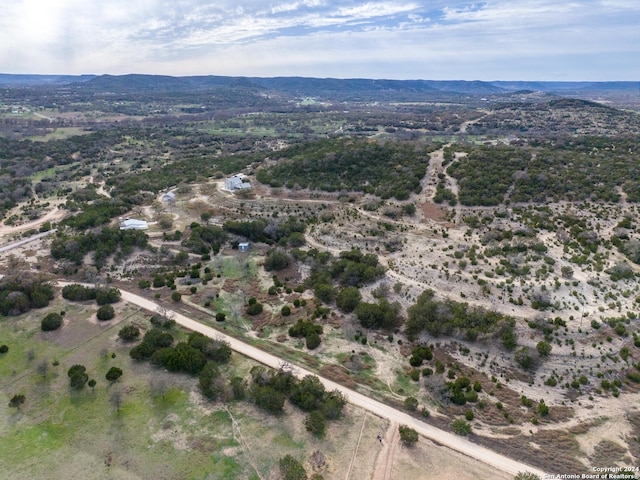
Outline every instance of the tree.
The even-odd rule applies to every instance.
[[[340,291],[336,297],[336,304],[338,308],[347,313],[353,312],[360,302],[362,297],[360,291],[357,287],[350,286],[342,289]]]
[[[8,352],[9,348],[6,344],[2,344],[4,345],[0,345],[0,354],[4,354]]]
[[[455,433],[462,436],[466,436],[470,434],[472,429],[471,424],[467,422],[461,418],[457,418],[452,423],[452,428]]]
[[[84,387],[88,380],[88,376],[86,373],[86,367],[82,365],[76,364],[69,368],[67,373],[70,380],[70,384],[71,388],[78,390]]]
[[[568,266],[564,266],[562,267],[561,268],[561,274],[563,278],[570,279],[573,277],[574,271],[572,267]]]
[[[548,342],[544,341],[540,341],[536,346],[538,353],[541,357],[548,357],[552,350],[552,345]]]
[[[264,262],[264,266],[265,270],[270,271],[277,271],[282,270],[288,267],[290,263],[290,260],[288,256],[284,251],[277,249],[273,249],[268,252]]]
[[[331,284],[325,283],[318,283],[314,285],[314,293],[317,298],[326,303],[330,303],[333,301],[335,294],[335,290]]]
[[[140,337],[140,330],[137,326],[133,325],[127,325],[120,329],[118,333],[119,338],[125,341],[133,341]]]
[[[399,430],[400,438],[403,443],[408,446],[414,445],[418,441],[419,437],[417,431],[411,428],[406,425],[400,425]]]
[[[523,347],[517,351],[516,351],[515,355],[515,359],[516,363],[526,370],[532,369],[535,365],[535,360],[531,353],[531,349],[527,347]]]
[[[321,338],[319,334],[315,332],[310,332],[305,338],[306,342],[306,346],[309,350],[313,350],[319,346],[321,342]]]
[[[256,405],[273,414],[277,414],[283,411],[285,398],[284,394],[276,390],[270,386],[257,386],[251,390],[253,390],[253,395]]]
[[[217,312],[215,318],[217,322],[222,322],[226,320],[226,314],[222,312]]]
[[[92,390],[93,391],[97,383],[95,379],[92,379],[88,381],[88,385]]]
[[[41,327],[42,331],[52,331],[58,329],[62,324],[62,317],[59,313],[55,312],[51,312],[44,317],[41,323]]]
[[[11,398],[9,403],[9,407],[13,408],[17,408],[19,410],[21,405],[25,403],[26,397],[25,399],[25,395],[21,394],[16,394]]]
[[[247,308],[246,313],[249,315],[254,316],[259,314],[262,313],[263,309],[263,305],[259,303],[255,302],[257,303],[250,303]]]
[[[289,316],[291,313],[291,309],[288,305],[284,305],[281,309],[281,315],[284,316]]]
[[[310,413],[305,420],[305,426],[306,430],[319,437],[323,436],[326,430],[326,420],[324,416],[320,411],[315,410],[310,412]]]
[[[123,373],[122,369],[121,369],[117,367],[111,367],[105,376],[108,381],[112,383],[116,381],[121,377]]]
[[[113,307],[109,304],[108,304],[101,306],[98,310],[96,315],[99,321],[107,321],[113,319],[115,316],[115,311]]]
[[[240,377],[236,376],[231,378],[229,382],[232,392],[233,398],[236,400],[244,400],[246,397],[247,384],[246,380]]]
[[[306,471],[302,465],[294,458],[290,455],[287,455],[279,460],[279,466],[282,477],[285,480],[307,480],[308,477]]]
[[[49,369],[49,362],[45,359],[38,364],[37,368],[38,374],[42,375],[43,379],[46,379]]]
[[[118,414],[119,412],[122,404],[123,396],[122,391],[118,390],[114,390],[110,396],[109,399],[110,404],[111,404],[116,411]]]
[[[411,411],[415,411],[417,409],[418,405],[418,400],[414,397],[407,397],[404,401],[404,407]]]
[[[121,293],[119,289],[115,288],[111,288],[107,289],[105,288],[101,288],[96,290],[96,301],[98,305],[102,305],[116,303],[120,301],[121,297]]]

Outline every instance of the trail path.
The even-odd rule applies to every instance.
[[[65,210],[54,208],[41,217],[35,220],[19,225],[14,226],[6,225],[0,225],[0,236],[9,235],[19,232],[31,229],[35,229],[39,227],[44,223],[48,221],[53,222],[62,219],[67,212]]]
[[[58,230],[53,229],[46,232],[39,233],[28,238],[17,241],[0,247],[0,253],[3,253],[19,247],[23,245],[37,240],[49,235],[53,234]]]
[[[376,467],[374,471],[374,475],[373,480],[391,480],[391,475],[393,463],[395,455],[395,451],[399,441],[399,436],[398,423],[392,422],[384,437],[381,451],[376,462]]]
[[[337,390],[343,393],[351,404],[364,409],[380,417],[385,418],[394,423],[407,425],[414,429],[421,435],[456,451],[485,463],[497,469],[513,475],[521,471],[529,471],[544,477],[544,472],[473,443],[467,439],[439,429],[407,414],[321,376],[315,373],[298,366],[294,366],[293,373],[299,378],[309,375],[316,375],[324,385],[327,390]],[[232,350],[272,368],[279,369],[284,361],[278,357],[223,333],[211,327],[202,324],[178,312],[169,312],[178,324],[190,330],[199,332],[207,336],[227,342]],[[127,291],[121,290],[123,300],[134,304],[149,311],[154,312],[161,308],[159,304],[140,296]],[[59,287],[66,285],[70,282],[58,282]]]

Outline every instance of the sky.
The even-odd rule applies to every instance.
[[[494,0],[471,2],[460,0],[289,0],[281,2],[246,0],[1,0],[0,21],[0,73],[74,74],[121,74],[136,73],[174,75],[291,76],[349,78],[463,80],[640,81],[640,0]]]

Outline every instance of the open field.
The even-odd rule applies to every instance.
[[[68,303],[57,296],[48,308],[23,313],[20,292],[0,293],[0,343],[10,347],[0,358],[0,466],[15,478],[80,477],[89,470],[98,478],[280,478],[278,459],[289,453],[324,479],[469,478],[510,477],[423,438],[411,449],[399,441],[396,414],[447,433],[467,433],[460,421],[468,421],[470,441],[545,472],[587,474],[596,466],[639,466],[640,371],[640,246],[637,114],[578,99],[561,99],[539,92],[490,96],[489,101],[451,96],[425,101],[331,101],[306,95],[294,98],[256,94],[251,105],[238,108],[233,99],[252,95],[248,89],[209,99],[189,94],[152,100],[126,96],[98,108],[84,92],[36,115],[26,102],[2,101],[18,113],[1,116],[0,273],[5,283],[40,275],[43,282],[69,281],[118,287],[198,322],[189,328],[212,327],[292,365],[296,365],[382,403],[394,413],[384,419],[351,404],[321,439],[305,431],[305,415],[288,402],[282,416],[268,416],[251,402],[210,402],[201,395],[197,377],[175,374],[129,359],[129,346],[116,338],[121,325],[132,323],[149,330],[149,314],[126,302],[116,304],[116,321],[98,323],[93,303]],[[66,371],[75,362],[86,365],[96,389],[70,390]],[[255,363],[235,353],[225,372],[248,379]],[[48,311],[65,311],[62,330],[42,333],[39,322]],[[120,232],[117,221],[128,218],[148,221],[147,232]],[[252,188],[234,192],[225,189],[225,178],[240,172]],[[124,376],[111,386],[103,376],[112,365],[124,369]],[[7,405],[14,394],[24,393],[27,401],[18,409]],[[249,240],[249,251],[239,252],[237,243]]]
[[[343,478],[348,469],[350,479],[370,479],[382,447],[375,439],[377,434],[387,435],[388,422],[350,406],[343,419],[331,425],[323,439],[312,437],[304,430],[302,414],[294,408],[287,408],[283,417],[271,417],[244,403],[219,404],[206,401],[195,388],[195,380],[183,375],[171,374],[131,360],[128,356],[129,347],[116,339],[117,330],[124,324],[147,325],[144,313],[125,304],[118,306],[118,320],[97,324],[93,318],[95,306],[56,301],[46,310],[65,309],[65,325],[60,331],[46,333],[39,332],[40,311],[0,322],[0,335],[11,347],[0,361],[3,397],[1,455],[2,468],[14,478],[82,478],[90,468],[93,478],[169,479],[181,478],[274,478],[278,458],[288,453],[302,460],[310,471],[319,471],[326,479]],[[389,467],[394,472],[390,478],[414,472],[418,465],[447,465],[446,472],[467,478],[502,478],[499,473],[448,451],[427,443],[408,450],[396,445]],[[98,381],[96,387],[75,391],[69,388],[65,372],[69,366],[78,363],[85,365],[90,376]],[[237,354],[227,368],[244,377],[252,363]],[[27,402],[18,410],[5,407],[12,392],[23,392]],[[125,374],[117,383],[109,384],[102,375],[112,366],[121,367]],[[464,477],[473,468],[474,476]],[[274,457],[273,445],[279,448]]]

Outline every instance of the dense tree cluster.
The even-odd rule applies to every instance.
[[[305,338],[307,347],[312,350],[318,347],[322,341],[320,336],[323,332],[323,326],[315,324],[311,320],[298,319],[295,325],[289,328],[288,332],[289,336],[296,338]]]
[[[95,300],[97,295],[97,289],[93,287],[89,287],[79,284],[70,284],[63,287],[62,292],[62,298],[72,301],[80,301]]]
[[[497,312],[487,310],[451,300],[437,301],[432,290],[425,290],[414,305],[408,308],[408,318],[406,324],[407,335],[412,338],[425,331],[434,336],[448,335],[461,336],[468,340],[472,341],[481,335],[489,335],[498,336],[507,348],[515,347],[516,339],[514,331],[515,321]]]
[[[70,382],[70,387],[77,390],[82,389],[89,379],[86,371],[86,367],[80,364],[76,364],[69,368],[67,374],[69,378]]]
[[[22,274],[8,275],[0,280],[0,315],[11,316],[16,316],[25,313],[33,308],[45,308],[54,297],[53,287],[41,277],[24,273]]]
[[[146,332],[141,343],[130,350],[130,357],[136,360],[145,360],[150,358],[157,350],[171,346],[174,340],[172,335],[157,328],[152,328]]]
[[[296,379],[291,372],[283,369],[276,371],[270,371],[260,365],[251,370],[252,379],[251,392],[255,403],[260,407],[273,414],[281,412],[284,407],[284,402],[287,397],[291,403],[309,414],[305,423],[307,430],[317,435],[322,435],[325,430],[326,420],[334,420],[342,416],[342,410],[346,402],[345,396],[337,390],[327,392],[317,376],[309,375],[300,380]]]
[[[51,244],[51,254],[56,259],[66,259],[78,265],[82,264],[85,256],[92,251],[95,268],[102,269],[111,255],[116,255],[116,259],[122,258],[133,252],[134,248],[146,248],[148,238],[144,232],[137,230],[124,230],[108,227],[104,227],[96,232],[90,231],[77,234],[68,234],[61,231],[56,234]]]
[[[500,204],[508,197],[511,202],[581,201],[585,200],[615,202],[620,200],[619,188],[627,194],[628,200],[635,202],[640,201],[640,158],[634,141],[627,139],[614,139],[603,137],[580,137],[569,140],[553,140],[533,146],[521,147],[499,145],[495,146],[460,146],[459,150],[468,152],[467,156],[451,164],[446,171],[458,181],[460,203],[472,206],[491,206]]]
[[[398,302],[389,303],[386,299],[382,298],[378,303],[369,303],[363,302],[357,305],[354,311],[363,327],[374,329],[382,328],[387,329],[392,329],[398,326],[400,319],[400,314],[401,308]]]
[[[260,219],[243,221],[228,221],[223,224],[223,229],[230,233],[244,237],[253,242],[261,242],[269,244],[279,243],[285,245],[290,242],[292,238],[298,238],[298,236],[304,233],[306,227],[305,223],[295,217],[288,217],[285,221]]]
[[[421,192],[420,180],[424,176],[429,160],[429,152],[425,147],[409,142],[390,142],[382,143],[350,138],[322,140],[315,142],[294,146],[279,152],[280,161],[276,165],[258,170],[257,179],[274,187],[285,186],[289,188],[299,187],[333,192],[342,190],[359,191],[376,195],[384,199],[394,197],[399,200],[407,200],[411,192]]]
[[[200,255],[209,254],[213,248],[214,254],[217,254],[221,246],[227,240],[227,235],[223,228],[216,226],[211,226],[207,225],[203,226],[195,222],[190,225],[190,233],[188,238],[182,241],[182,245],[195,253]]]
[[[316,297],[326,303],[332,302],[336,297],[336,291],[332,283],[337,282],[344,286],[360,287],[381,277],[385,270],[378,262],[377,256],[370,254],[364,254],[358,249],[353,249],[349,251],[341,252],[338,260],[326,252],[321,252],[313,249],[306,253],[295,252],[297,258],[311,261],[311,273],[305,281],[306,286],[313,289]],[[340,305],[348,309],[352,307],[357,296],[354,290],[340,291]]]

